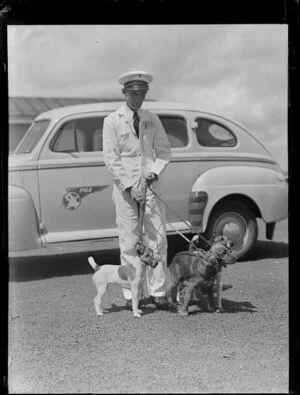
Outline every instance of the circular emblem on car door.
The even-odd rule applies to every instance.
[[[64,207],[70,210],[74,210],[78,208],[80,206],[81,202],[81,198],[79,194],[75,192],[71,191],[72,192],[68,192],[63,196],[62,201]]]

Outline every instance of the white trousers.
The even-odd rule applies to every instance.
[[[167,243],[165,217],[165,209],[163,203],[160,202],[148,188],[147,188],[145,213],[143,222],[144,226],[145,242],[148,247],[159,254],[161,260],[155,268],[147,266],[145,284],[149,295],[154,296],[165,296],[167,257]],[[115,203],[116,211],[116,218],[119,234],[120,255],[121,265],[129,264],[136,266],[140,264],[139,258],[135,250],[135,246],[139,239],[139,221],[137,203],[132,200],[129,193],[121,191],[114,185],[113,199]],[[125,299],[131,299],[131,290],[123,287],[123,292]]]

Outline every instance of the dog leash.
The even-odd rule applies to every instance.
[[[143,229],[143,222],[145,210],[145,206],[146,202],[145,200],[141,201],[143,202],[137,203],[137,207],[139,220],[139,241],[143,244],[144,244]]]
[[[155,193],[151,187],[147,185],[146,187],[163,203],[166,207],[167,208],[178,218],[194,233],[195,233],[193,229],[188,222],[187,222],[183,219],[173,210],[167,205],[165,201],[158,196],[159,195]],[[187,239],[181,232],[176,229],[168,222],[169,225],[186,240],[191,244],[192,244],[197,248],[195,245],[192,240]],[[198,236],[210,246],[213,244],[197,232],[197,234]]]
[[[144,198],[141,202],[137,202],[137,208],[139,220],[139,241],[136,243],[135,248],[142,262],[154,268],[156,267],[158,263],[154,257],[154,253],[152,249],[148,248],[144,240],[143,231],[143,223],[145,211],[146,201],[146,188],[145,186],[144,194]]]
[[[174,230],[183,238],[190,244],[192,244],[195,248],[197,250],[194,250],[200,252],[204,251],[202,249],[197,247],[194,243],[193,240],[189,240],[186,236],[182,235],[184,234],[178,230],[168,221],[166,221],[170,227]],[[214,244],[210,242],[209,242],[203,237],[198,233],[196,234],[201,237],[210,247]],[[225,246],[224,246],[227,250],[228,254],[233,256],[236,257],[235,254],[232,253],[231,249]],[[181,219],[174,211],[169,208],[179,219]],[[165,202],[164,202],[152,191],[164,204],[168,207]],[[183,222],[187,223],[184,221],[183,221]],[[191,226],[190,229],[192,229]],[[149,189],[151,190],[150,187]]]
[[[143,246],[145,246],[143,234],[143,222],[145,210],[146,200],[145,201],[146,191],[146,187],[144,193],[144,198],[141,202],[137,202],[137,209],[139,221],[139,242],[137,242]]]
[[[147,187],[167,208],[185,224],[186,224],[189,229],[193,232],[195,233],[190,225],[184,220],[165,203],[165,201],[158,196],[159,195],[155,193],[149,185],[146,185],[146,189]],[[190,240],[184,236],[181,232],[171,225],[170,222],[167,221],[170,227],[173,229],[185,239],[188,243],[193,245],[198,251],[202,251],[201,249],[196,246],[192,240]],[[213,243],[209,241],[204,237],[198,233],[196,234],[203,240],[211,247],[212,247]],[[236,257],[235,254],[232,253],[231,249],[226,246],[224,246],[227,250],[228,254],[233,256]]]
[[[189,243],[194,245],[195,247],[196,248],[197,248],[192,240],[188,239],[184,234],[177,229],[168,221],[166,221],[171,228],[176,232],[184,239]]]

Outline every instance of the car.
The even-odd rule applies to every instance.
[[[112,178],[104,164],[102,148],[103,118],[121,106],[120,102],[104,102],[63,107],[45,112],[37,116],[9,159],[9,257],[20,258],[98,250],[118,245],[118,233],[115,220],[115,209],[112,199]],[[266,238],[272,240],[276,222],[288,217],[288,182],[277,162],[263,145],[243,125],[226,117],[185,104],[154,101],[145,101],[143,107],[157,114],[165,128],[172,150],[172,159],[163,174],[162,198],[166,206],[167,234],[181,233],[192,237],[196,233],[206,240],[217,234],[224,234],[232,240],[234,252],[238,258],[246,257],[253,249],[258,236],[257,220],[262,219],[266,225]]]

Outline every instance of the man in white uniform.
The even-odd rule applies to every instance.
[[[149,89],[149,84],[153,79],[149,73],[141,71],[124,73],[119,79],[126,102],[117,110],[105,118],[103,132],[103,150],[105,163],[114,180],[113,193],[113,198],[116,208],[116,220],[119,232],[119,240],[121,256],[121,264],[131,264],[135,266],[139,264],[139,258],[135,249],[135,245],[139,240],[139,230],[138,203],[144,199],[145,183],[150,186],[159,196],[160,192],[161,175],[171,157],[170,145],[164,129],[157,115],[141,108],[142,104]],[[147,281],[148,291],[157,308],[166,308],[165,292],[167,256],[167,244],[164,206],[149,189],[146,189],[146,205],[144,219],[145,238],[147,246],[160,255],[161,260],[155,268],[147,266]],[[131,307],[131,290],[123,288],[123,292],[127,306]]]

